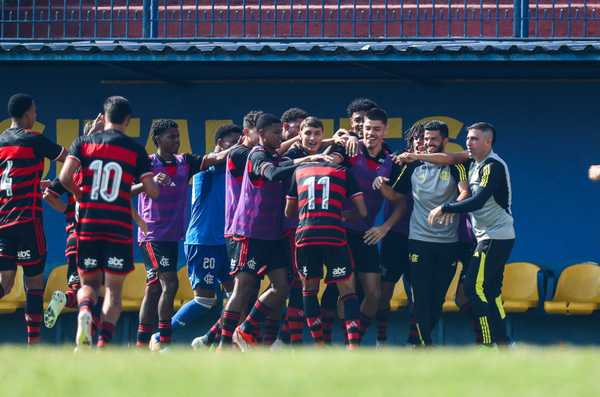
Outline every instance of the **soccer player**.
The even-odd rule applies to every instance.
[[[190,323],[212,308],[217,302],[216,289],[219,284],[229,293],[233,290],[233,284],[229,274],[229,262],[223,233],[224,225],[225,179],[225,160],[229,151],[238,141],[242,133],[242,129],[236,125],[231,124],[220,127],[216,132],[215,137],[216,146],[212,153],[204,157],[202,165],[202,170],[193,176],[192,203],[191,216],[185,236],[185,241],[184,245],[189,278],[194,295],[193,299],[185,303],[173,317],[171,323],[173,331]],[[163,337],[160,344],[163,345]]]
[[[61,184],[76,197],[79,204],[77,230],[77,261],[82,285],[78,293],[79,310],[76,343],[78,347],[89,346],[91,342],[92,310],[104,277],[105,293],[98,347],[104,347],[111,341],[115,325],[120,315],[122,286],[125,277],[133,268],[131,198],[132,184],[136,181],[143,183],[143,191],[153,199],[158,197],[160,191],[152,176],[150,160],[144,148],[124,133],[131,117],[132,110],[129,101],[122,97],[114,96],[106,99],[104,106],[105,127],[103,132],[77,138],[69,150],[69,154],[59,177]],[[83,176],[81,188],[73,184],[73,175],[79,167]]]
[[[310,116],[305,110],[297,107],[292,107],[284,112],[281,117],[282,127],[283,129],[282,138],[284,142],[298,136],[300,131],[300,126],[303,120]]]
[[[384,139],[387,129],[387,117],[386,112],[378,108],[373,108],[366,113],[363,127],[364,131],[363,137],[360,141],[358,155],[346,159],[345,165],[349,166],[350,172],[358,184],[360,190],[363,191],[368,210],[368,215],[366,219],[354,218],[348,218],[345,225],[348,230],[347,238],[356,266],[356,273],[364,294],[364,298],[361,305],[361,332],[364,334],[375,317],[378,307],[381,293],[380,278],[379,252],[376,243],[385,236],[383,228],[373,228],[376,215],[383,202],[383,197],[380,192],[373,189],[372,184],[377,176],[389,178],[393,162],[389,151],[384,146]],[[401,215],[401,211],[394,210],[394,216],[386,220],[388,226],[395,224]],[[348,202],[348,208],[352,207]]]
[[[76,219],[75,212],[76,204],[75,197],[71,194],[61,185],[57,177],[51,183],[44,191],[43,197],[53,209],[65,215],[67,237],[66,241],[65,256],[67,260],[67,291],[56,290],[52,294],[51,300],[44,314],[44,323],[47,328],[52,328],[55,324],[64,307],[75,309],[77,306],[77,293],[81,285],[76,262],[77,249],[76,228]],[[99,114],[93,122],[87,122],[84,127],[83,135],[98,132],[104,128],[103,114]],[[81,182],[81,173],[77,171],[74,175],[74,184],[78,186]],[[98,314],[97,310],[102,300],[99,296],[98,303],[94,309],[94,318]],[[67,195],[67,201],[63,202],[60,198],[63,195]]]
[[[486,345],[509,343],[505,321],[506,316],[502,305],[501,292],[504,269],[515,241],[514,223],[511,210],[512,194],[509,170],[504,160],[493,151],[497,131],[490,123],[478,122],[468,127],[467,148],[471,159],[467,162],[469,185],[473,196],[461,202],[450,202],[433,208],[429,215],[429,222],[433,224],[447,220],[449,214],[470,213],[473,229],[477,242],[475,252],[468,267],[464,284],[465,292],[470,302],[477,342]]]
[[[295,251],[296,230],[298,223],[298,216],[284,218],[284,233],[290,241],[291,255],[292,261],[291,288],[288,300],[288,304],[280,334],[281,341],[285,343],[297,344],[301,343],[303,334],[304,322],[302,287],[301,281],[298,276]],[[284,156],[291,159],[297,159],[324,152],[326,149],[335,158],[335,163],[341,163],[344,159],[344,151],[342,147],[338,146],[331,147],[323,143],[324,131],[323,124],[318,118],[312,117],[307,117],[300,123],[300,139],[299,143],[293,146]],[[270,319],[266,319],[265,329],[267,329],[271,326]],[[325,338],[325,342],[331,341]],[[328,323],[324,328],[329,327]]]
[[[296,254],[298,268],[302,279],[304,312],[311,335],[317,344],[323,344],[323,334],[321,314],[317,295],[323,271],[323,265],[327,265],[326,283],[336,283],[344,306],[344,317],[349,349],[354,349],[360,345],[359,312],[358,298],[355,293],[352,257],[347,244],[346,231],[342,224],[342,211],[345,199],[350,198],[358,210],[359,215],[364,218],[368,215],[362,192],[358,190],[356,183],[344,167],[331,163],[309,163],[299,166],[296,170],[288,193],[285,214],[289,217],[295,217],[299,210],[299,222],[295,237],[297,249]]]
[[[155,182],[160,185],[160,195],[156,200],[141,192],[138,202],[138,210],[148,226],[148,232],[138,231],[138,241],[142,250],[147,271],[147,286],[140,310],[140,322],[138,328],[137,346],[146,346],[151,335],[153,320],[158,307],[159,329],[156,338],[160,345],[154,344],[152,348],[156,350],[169,344],[173,330],[189,321],[187,315],[194,311],[198,299],[189,302],[178,312],[180,316],[171,318],[174,298],[178,288],[177,268],[178,256],[178,242],[184,237],[187,208],[188,181],[194,175],[194,195],[199,191],[205,173],[198,172],[205,170],[211,174],[206,178],[211,178],[214,173],[214,166],[224,163],[227,153],[217,146],[217,150],[204,156],[192,154],[179,154],[180,140],[178,126],[174,120],[158,120],[152,123],[150,134],[158,151],[150,156]],[[198,252],[186,245],[186,258],[188,262],[198,266],[198,259],[214,263],[221,252],[217,249],[213,249],[211,256],[198,257],[209,252]],[[232,134],[224,144],[224,130],[220,129],[217,137],[217,145],[223,144],[229,148],[239,139],[239,134]],[[194,204],[192,211],[192,221],[196,223],[198,216],[203,216],[202,222],[207,221],[205,209]],[[132,189],[133,195],[143,188],[142,184],[137,184]],[[190,274],[195,288],[198,274]],[[205,299],[199,299],[203,305],[207,303]],[[198,236],[187,235],[192,240]]]
[[[408,257],[408,237],[410,214],[412,210],[412,202],[409,198],[407,202],[407,208],[402,217],[389,231],[382,240],[381,247],[381,265],[382,279],[381,294],[378,311],[376,316],[377,322],[377,337],[376,342],[379,347],[384,346],[387,340],[387,332],[390,304],[396,284],[403,275],[406,282],[410,285],[410,277]],[[424,129],[422,124],[414,124],[406,135],[406,147],[408,152],[420,152],[425,151],[424,138]],[[384,218],[389,219],[394,207],[387,199],[384,205]],[[390,178],[392,180],[397,179],[400,167],[393,166]],[[379,176],[374,183],[374,188],[378,189],[383,180]]]
[[[356,98],[348,105],[346,111],[348,116],[350,120],[350,132],[361,138],[363,137],[363,127],[366,113],[370,110],[379,107],[375,102],[369,99],[365,98]]]
[[[281,121],[271,114],[262,114],[257,121],[256,128],[261,142],[250,151],[244,173],[239,200],[233,219],[232,230],[237,242],[236,255],[231,272],[235,275],[234,291],[226,306],[221,319],[222,331],[220,346],[230,345],[235,330],[236,344],[243,350],[256,343],[259,327],[267,316],[276,318],[288,294],[289,247],[282,230],[283,222],[283,181],[291,176],[296,165],[304,161],[317,160],[330,160],[329,156],[317,155],[302,159],[285,161],[276,153],[281,143]],[[270,288],[261,295],[242,324],[236,328],[240,318],[240,312],[245,308],[256,289],[257,277],[266,273],[271,283]]]
[[[591,165],[588,172],[589,179],[593,181],[599,181],[600,179],[600,165]]]
[[[37,118],[36,105],[32,97],[26,94],[15,94],[8,100],[8,110],[11,120],[11,126],[0,135],[0,298],[9,293],[13,287],[16,275],[17,265],[22,266],[26,294],[25,311],[28,344],[39,343],[42,318],[44,282],[43,275],[46,257],[46,245],[43,227],[42,193],[40,189],[40,184],[45,158],[57,161],[64,161],[66,153],[63,147],[52,142],[42,135],[32,130]]]
[[[432,225],[426,221],[430,210],[441,204],[449,201],[462,200],[469,195],[466,179],[466,171],[462,165],[448,166],[441,166],[429,163],[415,162],[403,166],[396,179],[392,181],[392,189],[403,196],[412,195],[414,205],[410,220],[408,245],[414,314],[416,319],[416,334],[409,333],[408,343],[417,346],[432,345],[431,333],[441,315],[442,307],[447,290],[454,275],[458,244],[458,219],[449,219],[445,222]],[[448,140],[448,128],[445,123],[438,121],[430,121],[424,127],[425,144],[429,153],[443,153]],[[381,191],[388,198],[391,190],[388,185],[382,185]],[[392,197],[397,195],[392,193]]]

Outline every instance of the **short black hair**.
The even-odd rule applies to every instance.
[[[150,129],[150,134],[155,145],[157,145],[158,139],[159,136],[168,130],[173,128],[178,129],[178,124],[174,120],[168,119],[160,119],[152,122]]]
[[[33,103],[33,97],[27,94],[21,93],[17,93],[9,98],[8,105],[8,113],[11,118],[19,119],[32,107]]]
[[[476,122],[467,127],[467,131],[473,129],[479,130],[483,132],[491,132],[492,134],[492,144],[495,144],[496,138],[496,129],[491,123],[485,122]]]
[[[382,109],[378,108],[373,108],[369,110],[368,110],[365,116],[366,119],[377,121],[382,121],[386,126],[388,122],[388,117],[386,112]]]
[[[375,102],[370,99],[366,98],[356,98],[347,106],[346,110],[349,117],[356,112],[366,112],[374,108],[378,108],[379,107]]]
[[[310,115],[306,111],[300,108],[296,107],[292,107],[284,112],[281,117],[281,122],[289,123],[290,122],[294,120],[307,118]]]
[[[248,129],[255,128],[259,117],[265,112],[257,110],[253,110],[251,111],[250,111],[244,116],[243,121],[243,128]]]
[[[321,120],[316,117],[311,116],[306,118],[301,122],[300,129],[301,130],[307,127],[314,128],[319,128],[324,131],[324,126]]]
[[[442,121],[438,120],[431,120],[425,124],[424,129],[426,131],[439,131],[442,136],[446,138],[450,135],[449,134],[448,125]]]
[[[256,126],[257,130],[263,130],[275,124],[280,124],[281,122],[279,118],[272,114],[267,113],[263,113],[258,119],[256,123]]]
[[[229,125],[225,125],[218,128],[215,134],[215,141],[222,139],[231,134],[243,134],[243,131],[241,127],[235,124],[227,124]]]
[[[129,101],[125,98],[121,96],[111,96],[106,99],[103,106],[107,121],[112,123],[119,124],[124,123],[127,117],[131,116],[132,112],[132,108]]]

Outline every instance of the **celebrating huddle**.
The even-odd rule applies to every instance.
[[[410,329],[406,343],[416,346],[432,345],[432,331],[441,315],[443,302],[459,261],[464,264],[456,303],[472,318],[477,342],[489,346],[509,344],[500,294],[503,271],[515,240],[511,204],[511,183],[507,165],[492,149],[497,134],[492,124],[480,122],[467,127],[467,152],[445,153],[449,126],[437,120],[415,125],[407,132],[405,152],[395,153],[384,142],[388,124],[387,113],[370,99],[356,98],[347,108],[351,129],[339,129],[332,138],[324,138],[324,124],[301,109],[292,107],[280,117],[254,110],[245,115],[242,127],[232,124],[217,129],[214,150],[204,155],[180,154],[178,125],[172,120],[156,120],[149,131],[157,152],[148,155],[143,147],[124,134],[133,112],[127,98],[109,97],[103,111],[67,151],[31,130],[37,115],[32,97],[19,93],[8,100],[12,126],[0,136],[0,298],[11,290],[18,265],[22,265],[27,297],[25,313],[29,343],[38,343],[42,318],[43,272],[46,250],[42,226],[42,196],[54,208],[66,214],[67,226],[68,289],[54,292],[43,320],[51,328],[64,307],[79,308],[76,347],[90,346],[96,333],[98,348],[110,343],[121,309],[121,290],[126,275],[133,270],[133,222],[138,224],[137,240],[148,272],[145,293],[140,310],[136,346],[156,350],[167,348],[174,332],[197,319],[224,299],[221,315],[208,332],[192,341],[192,347],[238,348],[243,351],[259,345],[301,344],[305,324],[316,346],[331,344],[334,322],[341,318],[347,349],[356,349],[373,322],[377,324],[377,344],[385,345],[391,296],[402,275],[410,288]],[[178,242],[185,238],[185,258],[194,298],[172,314],[177,287]],[[55,181],[41,181],[44,158],[65,162]],[[186,228],[189,179],[193,182],[190,218]],[[327,285],[321,299],[317,296],[322,278]],[[262,278],[268,277],[269,287],[260,293]],[[137,196],[137,210],[132,209],[132,199]]]

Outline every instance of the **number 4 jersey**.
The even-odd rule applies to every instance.
[[[69,150],[69,156],[79,161],[81,166],[82,178],[81,188],[82,196],[78,204],[78,218],[77,229],[78,239],[82,241],[106,241],[124,244],[132,244],[131,189],[132,184],[140,181],[144,178],[152,176],[150,160],[145,149],[131,138],[115,130],[107,130],[101,133],[80,137],[74,142]]]
[[[334,164],[324,163],[309,163],[299,166],[296,170],[287,196],[287,200],[298,200],[299,224],[296,233],[296,243],[298,247],[309,245],[325,245],[342,246],[347,244],[346,231],[342,224],[342,212],[344,200],[348,198],[353,198],[363,194],[358,188],[357,184],[346,168]]]
[[[44,167],[44,158],[54,160],[61,156],[63,148],[52,142],[42,135],[19,128],[8,128],[0,136],[0,229],[23,223],[34,221],[41,221],[42,215],[42,197],[39,186]]]

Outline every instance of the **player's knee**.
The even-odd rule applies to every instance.
[[[162,281],[162,286],[163,294],[175,296],[177,292],[178,288],[178,280],[175,276],[175,278],[169,278],[165,280]]]
[[[3,278],[0,284],[1,284],[4,294],[5,295],[9,294],[14,286],[14,284],[15,280],[13,276],[11,279],[7,279]]]
[[[284,299],[289,295],[290,289],[289,284],[287,283],[273,283],[271,287],[273,291],[274,294],[278,297],[282,299]]]
[[[151,297],[156,297],[160,296],[161,292],[161,287],[160,283],[156,282],[149,284],[147,284],[146,289],[146,296]]]

